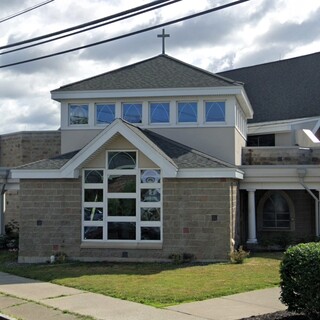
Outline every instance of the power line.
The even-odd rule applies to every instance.
[[[230,3],[213,8],[190,15],[177,19],[173,20],[150,27],[139,30],[122,35],[90,44],[62,51],[47,55],[42,56],[35,58],[20,61],[0,66],[0,68],[3,68],[40,60],[60,55],[91,47],[121,39],[135,35],[153,30],[158,28],[163,27],[177,23],[197,17],[216,11],[217,11],[233,6],[246,2],[251,0],[239,0]]]
[[[165,0],[168,1],[172,1],[170,2],[165,2],[157,5],[153,7],[129,14],[119,18],[109,21],[90,27],[77,31],[64,35],[53,38],[33,44],[25,46],[15,49],[2,52],[0,52],[0,55],[11,53],[29,48],[44,44],[61,39],[74,35],[88,31],[94,29],[123,20],[142,14],[148,12],[158,9],[162,7],[167,6],[183,0]]]
[[[41,40],[47,38],[48,38],[79,29],[83,28],[106,21],[134,12],[160,4],[166,2],[171,1],[169,0],[157,0],[147,4],[139,6],[108,16],[98,19],[85,23],[72,27],[51,33],[33,38],[17,42],[3,46],[0,47],[0,49],[5,49],[25,44],[32,42]]]
[[[48,0],[43,2],[28,8],[16,13],[1,19],[0,18],[0,23],[4,22],[18,16],[33,10],[45,5],[49,3],[55,1],[53,0]]]

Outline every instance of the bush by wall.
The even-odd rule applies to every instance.
[[[300,244],[290,248],[285,252],[283,260],[280,267],[281,285],[281,301],[288,306],[288,310],[293,312],[304,313],[311,319],[320,319],[320,243],[306,243],[304,244]]]

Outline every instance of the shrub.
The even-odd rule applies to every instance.
[[[250,252],[244,250],[242,246],[240,246],[239,249],[234,249],[230,254],[230,259],[232,263],[239,264],[243,263],[246,257],[247,258],[250,254]]]
[[[172,260],[174,264],[178,264],[187,263],[191,262],[196,259],[195,255],[190,253],[174,253],[169,255],[169,259],[171,259]]]
[[[282,291],[280,299],[284,304],[288,306],[288,310],[293,312],[304,313],[311,319],[320,319],[320,243],[303,243],[290,248],[285,252],[283,261],[282,261],[280,266],[281,288]]]
[[[62,263],[66,262],[67,256],[67,254],[63,252],[56,252],[54,256],[55,256],[55,262],[58,263]]]
[[[7,243],[8,239],[6,235],[0,235],[0,249],[6,249],[7,247]]]

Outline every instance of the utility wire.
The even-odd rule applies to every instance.
[[[142,14],[148,12],[158,9],[162,7],[167,6],[183,0],[171,0],[171,2],[166,2],[150,8],[133,13],[119,18],[114,20],[105,22],[94,26],[90,27],[61,36],[53,38],[33,44],[17,48],[17,49],[10,50],[2,52],[0,52],[0,55],[2,55],[14,52],[33,47],[44,44],[64,38],[81,33],[94,29],[123,20]]]
[[[56,56],[91,47],[110,42],[128,37],[135,35],[153,30],[158,28],[163,27],[181,22],[190,19],[204,15],[212,12],[217,11],[233,6],[246,2],[251,0],[239,0],[230,3],[213,8],[190,15],[177,19],[139,30],[122,35],[90,44],[62,51],[47,55],[42,56],[35,58],[30,59],[4,65],[0,66],[0,68],[3,68],[40,60]]]
[[[60,34],[70,32],[79,29],[83,28],[106,21],[134,12],[160,4],[166,2],[171,1],[169,0],[157,0],[147,4],[139,6],[108,16],[95,20],[82,24],[72,27],[58,31],[44,35],[33,38],[30,39],[17,42],[0,47],[0,49],[5,49],[36,41],[37,41],[59,35]]]
[[[11,19],[28,12],[38,8],[47,4],[54,1],[55,0],[48,0],[33,6],[21,11],[6,17],[0,19],[0,23],[4,22]]]

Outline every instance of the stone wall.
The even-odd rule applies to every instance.
[[[35,131],[33,132],[19,132],[0,136],[0,167],[8,167],[10,168],[20,166],[32,162],[55,156],[60,154],[60,135],[61,135],[60,131]],[[6,209],[4,217],[4,223],[6,224],[12,220],[19,221],[19,209],[20,205],[19,198],[19,191],[15,190],[7,191],[5,196],[6,200]]]
[[[320,148],[311,148],[289,147],[247,147],[242,149],[242,165],[320,165]]]
[[[237,190],[235,181],[224,179],[166,179],[164,183],[164,224],[163,228],[164,236],[164,248],[166,254],[184,252],[195,254],[198,259],[203,259],[220,260],[227,259],[230,251],[234,228]]]
[[[60,138],[60,131],[40,131],[36,132],[21,132],[10,134],[0,136],[0,167],[15,167],[35,161],[52,157],[60,154],[60,147],[61,143]]]
[[[69,179],[71,180],[22,180],[20,183],[20,199],[21,203],[20,214],[20,238],[19,261],[23,261],[42,262],[48,260],[51,254],[60,251],[64,251],[69,257],[79,253],[81,234],[81,184],[80,180]]]
[[[162,248],[146,249],[129,249],[124,246],[120,249],[92,246],[81,247],[81,184],[80,180],[53,180],[49,181],[35,180],[21,180],[21,224],[19,262],[35,262],[46,261],[54,251],[64,251],[70,258],[82,260],[119,260],[123,259],[134,260],[167,260],[171,253],[187,253],[194,254],[198,260],[227,260],[230,252],[235,231],[238,189],[237,182],[231,179],[164,179],[163,186],[163,243]],[[123,258],[124,253],[127,258]]]

